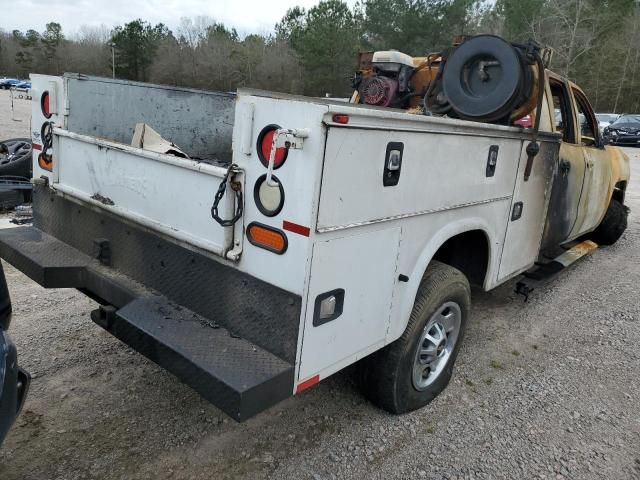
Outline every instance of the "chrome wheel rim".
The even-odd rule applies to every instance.
[[[454,302],[446,302],[439,307],[426,324],[421,334],[416,350],[412,376],[414,388],[419,391],[425,390],[436,381],[444,370],[455,348],[459,336],[462,314],[459,305]]]

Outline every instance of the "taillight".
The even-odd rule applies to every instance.
[[[49,119],[52,115],[52,114],[50,110],[50,96],[48,91],[45,91],[41,96],[41,109],[43,114],[45,118]]]
[[[38,163],[39,167],[43,169],[48,171],[52,171],[53,165],[52,157],[49,155],[44,154],[46,153],[40,153],[38,157]]]
[[[287,237],[282,231],[272,227],[255,222],[248,225],[246,232],[247,237],[251,244],[270,251],[277,254],[282,254],[286,252],[288,245]]]
[[[342,124],[348,124],[349,122],[349,116],[344,114],[334,114],[332,118],[335,123]]]
[[[274,124],[272,124],[265,127],[258,136],[257,145],[258,156],[262,164],[267,167],[269,163],[270,156],[273,139],[276,132],[280,127]],[[285,162],[288,153],[288,149],[281,147],[276,149],[276,152],[274,162],[274,169],[279,168]]]
[[[283,208],[285,196],[283,187],[277,177],[273,176],[271,178],[273,185],[269,185],[267,181],[267,175],[265,174],[258,178],[254,187],[254,199],[257,207],[262,214],[269,217],[276,216]]]

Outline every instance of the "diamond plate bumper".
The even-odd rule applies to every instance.
[[[294,368],[291,362],[244,338],[233,326],[236,319],[228,314],[234,310],[220,308],[205,317],[187,306],[175,302],[159,291],[141,283],[117,270],[103,265],[95,258],[35,227],[22,227],[0,231],[0,256],[43,286],[50,288],[70,287],[79,289],[100,302],[102,306],[92,313],[92,319],[115,336],[170,372],[237,421],[243,421],[293,394]],[[267,304],[262,312],[267,316],[270,310]],[[240,317],[237,324],[242,325],[247,320]],[[291,302],[283,301],[284,305],[291,308]],[[273,288],[265,283],[265,289]],[[266,318],[274,322],[279,319]]]

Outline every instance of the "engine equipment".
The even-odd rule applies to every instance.
[[[352,102],[357,103],[406,109],[420,105],[421,99],[437,72],[438,54],[427,57],[418,57],[414,58],[398,51],[390,50],[391,51],[365,52],[360,54],[359,63],[360,67],[352,82],[355,90]]]
[[[414,58],[397,51],[367,52],[360,55],[360,68],[354,77],[353,85],[356,90],[351,101],[357,103],[406,109],[414,113],[435,114],[488,123],[510,124],[535,111],[539,94],[540,76],[545,74],[539,65],[541,49],[534,41],[525,45],[510,43],[499,37],[491,35],[480,35],[473,37],[457,37],[452,47],[441,52]]]

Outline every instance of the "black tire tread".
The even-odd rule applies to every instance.
[[[628,208],[617,200],[612,199],[601,223],[588,237],[596,243],[605,246],[614,244],[623,234],[627,227]]]
[[[397,385],[403,361],[407,354],[413,357],[413,344],[416,333],[416,329],[420,329],[423,317],[423,313],[444,290],[456,286],[466,293],[467,305],[460,305],[463,310],[463,320],[469,309],[470,286],[467,278],[462,272],[450,266],[437,261],[432,261],[427,270],[419,286],[411,315],[406,328],[400,338],[367,358],[362,365],[363,371],[361,375],[362,385],[365,394],[372,402],[390,413],[402,414],[420,407],[407,403],[407,399],[399,398]],[[448,377],[441,388],[434,392],[426,403],[432,400],[448,383]],[[459,335],[456,351],[463,339],[464,327],[464,322]],[[450,362],[456,361],[454,355]]]
[[[17,176],[27,178],[31,178],[32,174],[32,155],[31,150],[29,152],[22,155],[9,163],[0,166],[0,176]],[[14,138],[0,141],[0,143],[19,141],[31,144],[31,139],[27,138]]]

